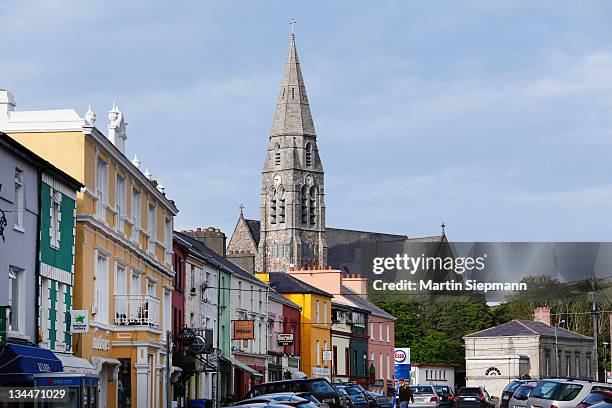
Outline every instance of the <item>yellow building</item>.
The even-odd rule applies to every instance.
[[[139,161],[129,161],[124,154],[126,135],[123,115],[114,103],[108,117],[107,136],[95,127],[95,115],[89,110],[83,119],[73,110],[15,111],[11,94],[3,90],[7,103],[0,107],[0,129],[86,186],[77,196],[77,214],[74,301],[73,310],[89,310],[89,333],[73,334],[74,353],[92,363],[99,373],[100,381],[98,400],[99,407],[156,407],[165,407],[165,331],[171,329],[172,253],[173,219],[177,212],[174,203],[166,197],[162,187],[139,169]]]
[[[270,273],[257,273],[256,277],[267,283],[278,292],[302,308],[300,316],[300,333],[296,335],[294,341],[299,341],[301,354],[301,369],[308,377],[322,377],[330,379],[332,362],[323,359],[323,350],[331,351],[331,302],[333,295],[323,291],[298,279],[284,272],[272,272]]]

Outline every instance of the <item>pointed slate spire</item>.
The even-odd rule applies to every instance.
[[[310,135],[315,136],[315,130],[309,106],[295,43],[295,37],[292,33],[289,53],[278,99],[270,136],[289,135]]]

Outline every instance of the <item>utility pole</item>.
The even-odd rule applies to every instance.
[[[166,392],[166,400],[167,408],[172,408],[171,382],[171,366],[170,362],[171,342],[171,332],[169,329],[166,333]]]
[[[608,383],[607,378],[607,347],[609,344],[609,343],[604,341],[602,343],[604,350],[603,359],[604,357],[604,382]]]
[[[596,365],[595,370],[595,380],[599,380],[599,371],[598,348],[598,335],[597,312],[597,306],[596,295],[597,283],[595,277],[595,272],[593,271],[591,283],[592,294],[591,315],[593,330],[593,341],[594,339],[593,348],[593,359]]]

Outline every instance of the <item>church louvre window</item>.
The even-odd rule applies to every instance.
[[[310,191],[308,196],[309,208],[309,221],[310,225],[315,225],[316,219],[316,189],[314,186],[310,187]]]
[[[301,197],[301,224],[306,225],[308,221],[308,188],[307,186],[303,186],[301,190],[300,199]]]
[[[278,221],[280,223],[284,223],[285,221],[285,210],[286,206],[285,193],[284,189],[280,186],[278,193],[278,204],[279,208]]]
[[[273,187],[270,191],[270,206],[269,204],[270,211],[269,209],[270,215],[270,223],[272,224],[276,224],[277,220],[277,202],[276,191]]]
[[[306,145],[306,146],[305,158],[306,166],[311,166],[312,164],[312,145],[309,141]]]
[[[292,99],[295,99],[295,88],[291,88]]]
[[[280,166],[281,164],[281,154],[280,145],[281,144],[277,143],[275,145],[275,164],[276,166]]]
[[[283,87],[282,92],[281,100],[284,100],[285,98],[286,88],[284,88]]]

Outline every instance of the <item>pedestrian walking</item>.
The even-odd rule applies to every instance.
[[[403,378],[401,378],[398,392],[398,395],[400,403],[400,408],[408,408],[410,402],[414,403],[414,397],[411,389],[410,388],[409,384],[405,382]]]

